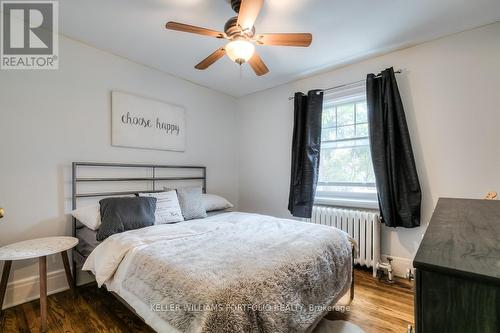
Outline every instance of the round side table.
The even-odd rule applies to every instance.
[[[73,237],[48,237],[18,242],[0,248],[0,261],[4,261],[3,271],[0,286],[0,311],[4,300],[8,280],[12,263],[12,261],[39,258],[40,298],[40,313],[41,321],[40,328],[42,332],[46,332],[47,328],[46,319],[47,321],[47,276],[46,257],[49,255],[60,253],[62,258],[68,283],[71,289],[73,288],[72,277],[67,252],[78,244],[78,239]]]

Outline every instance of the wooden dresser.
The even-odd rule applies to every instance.
[[[416,270],[415,305],[415,315],[416,333],[462,333],[500,333],[500,201],[440,198],[413,263]]]

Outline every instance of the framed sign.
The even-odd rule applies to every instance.
[[[176,151],[185,151],[186,130],[185,111],[183,107],[118,91],[112,91],[112,145],[116,146],[149,149]]]

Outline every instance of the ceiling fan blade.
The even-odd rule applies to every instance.
[[[253,27],[257,17],[263,5],[263,0],[242,0],[240,6],[239,13],[237,21],[237,25],[241,27],[242,30],[249,30]]]
[[[207,68],[218,60],[226,54],[225,49],[221,47],[207,57],[194,67],[197,69],[200,70],[208,69]]]
[[[186,24],[175,22],[169,22],[165,25],[167,29],[179,31],[184,32],[192,33],[196,34],[209,36],[217,38],[224,38],[226,37],[224,33],[217,31],[203,28]]]
[[[258,34],[255,38],[257,43],[264,45],[294,46],[301,47],[307,47],[311,45],[312,39],[312,34],[308,33],[274,33],[276,34],[270,33],[272,34]]]
[[[258,76],[261,76],[266,74],[270,71],[269,70],[259,55],[255,52],[253,56],[248,60],[248,62],[254,71]]]

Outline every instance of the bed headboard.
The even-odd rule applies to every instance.
[[[132,195],[136,193],[149,192],[159,192],[163,191],[163,186],[171,184],[196,183],[201,185],[204,193],[206,193],[206,167],[202,166],[170,165],[144,164],[116,163],[72,162],[72,210],[76,209],[79,200],[94,199],[106,197]],[[76,266],[75,255],[79,254],[73,251],[73,267],[74,285],[76,285]],[[73,217],[73,237],[76,237],[77,221]],[[86,186],[86,189],[80,188]]]

